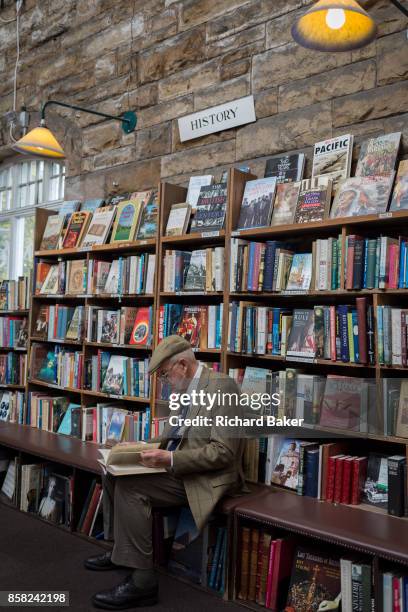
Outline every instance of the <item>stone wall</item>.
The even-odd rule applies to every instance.
[[[256,174],[263,176],[265,157],[280,152],[305,150],[310,160],[311,146],[317,140],[348,132],[355,134],[356,152],[363,138],[385,132],[403,130],[403,148],[408,152],[408,46],[405,17],[387,0],[366,1],[379,27],[378,40],[360,51],[336,54],[324,54],[303,49],[292,41],[289,28],[311,0],[102,0],[26,0],[20,23],[21,50],[17,102],[36,112],[43,101],[53,97],[115,114],[131,109],[138,112],[138,125],[135,133],[125,136],[116,122],[101,122],[97,117],[52,108],[47,122],[56,132],[68,154],[67,197],[88,197],[155,186],[160,178],[184,184],[191,173],[213,171],[218,176],[223,168],[247,163]],[[177,117],[251,93],[255,96],[257,123],[181,144],[178,136]],[[0,24],[0,117],[12,107],[12,81],[15,59],[15,23]],[[13,16],[14,1],[7,0],[0,16],[6,19]],[[3,128],[0,145],[9,143],[7,132]]]

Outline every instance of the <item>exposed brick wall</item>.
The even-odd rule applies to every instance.
[[[18,105],[25,103],[29,110],[37,110],[42,102],[50,98],[62,99],[116,114],[132,108],[139,114],[136,133],[125,136],[116,122],[100,122],[96,117],[51,109],[49,122],[69,154],[68,166],[67,197],[96,196],[129,189],[152,187],[161,178],[180,183],[186,181],[190,173],[215,169],[216,174],[230,165],[247,163],[256,174],[263,175],[265,157],[279,152],[303,150],[310,156],[311,147],[316,140],[347,132],[355,133],[357,146],[367,135],[399,130],[404,131],[403,146],[408,153],[408,46],[405,17],[387,0],[378,0],[370,10],[379,25],[379,38],[363,50],[338,54],[324,54],[299,48],[291,39],[290,26],[311,0],[80,0],[26,0],[21,18],[21,61],[18,79]],[[178,138],[177,117],[251,93],[255,95],[258,122],[182,144]],[[12,80],[15,58],[15,27],[14,23],[0,26],[0,117],[12,107]],[[14,2],[7,0],[2,17],[12,17]],[[8,144],[8,135],[3,128],[0,145]]]

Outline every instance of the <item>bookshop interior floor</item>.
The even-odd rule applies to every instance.
[[[102,573],[90,572],[83,568],[83,559],[104,550],[100,546],[79,538],[24,514],[14,509],[1,505],[0,510],[0,590],[64,590],[70,592],[70,609],[76,611],[95,610],[90,602],[91,596],[96,592],[115,585],[128,573],[124,570]],[[177,612],[219,610],[231,611],[244,609],[240,606],[221,601],[209,594],[165,575],[160,575],[160,603],[156,606],[145,609],[157,612],[172,611]]]

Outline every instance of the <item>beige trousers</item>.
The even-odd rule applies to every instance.
[[[184,486],[181,480],[166,472],[149,475],[128,476],[114,477],[108,474],[103,478],[103,495],[104,515],[109,518],[109,524],[104,526],[108,533],[106,537],[114,540],[114,547],[112,553],[112,560],[115,564],[133,568],[148,569],[153,567],[152,514],[152,507],[176,507],[188,504]]]

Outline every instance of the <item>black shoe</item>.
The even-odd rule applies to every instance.
[[[142,589],[136,586],[130,574],[126,580],[115,587],[95,594],[92,599],[92,602],[95,607],[111,610],[121,610],[130,608],[155,605],[158,601],[158,589],[157,585],[146,589]]]
[[[95,571],[104,571],[118,569],[120,566],[115,565],[111,560],[111,552],[109,551],[102,554],[90,557],[84,561],[84,565],[87,569]]]

